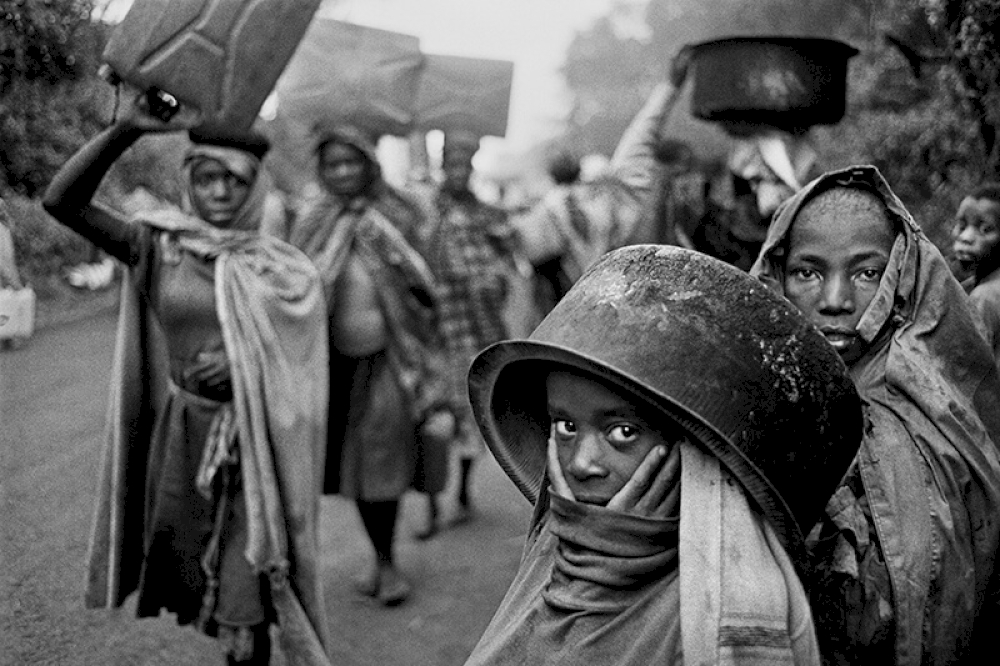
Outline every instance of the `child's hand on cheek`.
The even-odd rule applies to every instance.
[[[565,479],[559,460],[558,455],[557,444],[554,438],[550,436],[547,447],[548,473],[552,490],[555,494],[574,501],[576,499],[573,493]]]
[[[678,476],[680,461],[680,444],[674,444],[669,451],[663,446],[656,446],[649,451],[629,480],[608,503],[608,508],[627,513],[654,518],[667,518],[675,515],[680,488]]]

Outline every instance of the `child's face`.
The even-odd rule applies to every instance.
[[[663,424],[666,418],[652,410],[635,405],[633,401],[615,390],[583,373],[562,370],[549,373],[546,383],[550,421],[550,435],[557,444],[559,462],[568,485],[577,501],[605,506],[627,482],[651,449],[658,445],[672,446],[679,437],[666,438],[653,423]]]
[[[953,242],[952,248],[955,258],[965,266],[972,267],[990,255],[1000,239],[1000,203],[989,199],[981,199],[966,197],[961,203],[957,211],[955,223],[951,233]]]
[[[859,322],[877,292],[881,278],[887,266],[894,239],[894,233],[886,214],[861,194],[846,195],[835,190],[820,195],[801,210],[792,227],[784,274],[784,291],[786,296],[824,335],[848,365],[859,359],[868,347],[856,330]]]

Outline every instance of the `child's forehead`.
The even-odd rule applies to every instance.
[[[615,402],[622,406],[627,405],[632,412],[655,420],[675,422],[674,418],[667,410],[645,398],[622,382],[581,369],[566,365],[551,365],[545,371],[546,392],[550,402],[554,399],[570,400],[571,405],[581,406],[585,403],[606,402]]]
[[[1000,201],[987,197],[981,197],[972,195],[968,195],[960,202],[958,212],[960,216],[971,214],[977,215],[980,217],[987,217],[994,220],[1000,220]]]

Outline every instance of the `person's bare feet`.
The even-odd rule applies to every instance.
[[[450,524],[455,526],[467,523],[473,520],[475,513],[471,502],[467,498],[462,502],[461,498],[451,519]]]
[[[412,590],[412,586],[401,573],[394,566],[391,565],[380,568],[379,587],[377,595],[380,602],[387,606],[393,606],[401,604],[408,599]]]
[[[380,588],[381,568],[377,566],[373,566],[371,571],[365,577],[354,580],[354,586],[357,592],[365,596],[374,597],[378,596]]]
[[[439,529],[436,521],[430,521],[426,526],[414,532],[415,538],[422,541],[431,539],[439,533]]]

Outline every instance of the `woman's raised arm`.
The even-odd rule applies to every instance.
[[[182,109],[175,103],[151,111],[148,94],[142,92],[124,112],[121,119],[94,137],[72,156],[60,169],[47,188],[43,200],[43,206],[55,219],[83,236],[109,254],[126,264],[133,265],[139,260],[136,243],[137,231],[128,222],[104,207],[94,205],[92,199],[102,180],[113,163],[145,132],[166,132],[187,129],[195,125],[198,118],[197,112],[191,109]]]
[[[43,206],[55,219],[81,235],[115,258],[129,265],[135,264],[138,259],[134,246],[135,231],[128,223],[105,208],[93,205],[92,199],[101,181],[111,166],[122,154],[144,131],[126,120],[122,120],[104,130],[79,149],[60,169],[47,188],[43,200]]]

